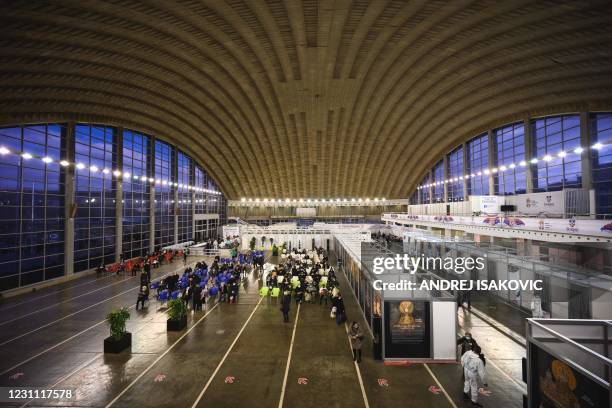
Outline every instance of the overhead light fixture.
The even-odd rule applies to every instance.
[[[538,163],[538,159],[536,158],[534,158],[530,160],[530,163],[534,164]]]
[[[93,165],[91,166],[90,167],[90,171],[95,173],[96,172],[99,170],[97,166]]]
[[[61,166],[65,167],[69,166],[70,163],[69,162],[65,160],[61,160],[60,163]]]
[[[574,153],[576,154],[580,154],[585,150],[581,147],[576,147],[578,148],[574,149]]]
[[[77,169],[81,170],[85,168],[85,165],[82,163],[77,163],[76,166]]]
[[[102,170],[103,174],[109,174],[110,172],[110,170],[106,168],[105,168]]]
[[[543,158],[544,161],[548,162],[552,160],[552,157],[551,156],[547,154],[547,156],[546,154]]]
[[[562,151],[558,153],[558,157],[563,158],[567,156],[567,153],[564,151]]]
[[[121,173],[119,170],[115,170],[114,172],[113,170],[113,175],[117,177],[118,177],[122,174]]]
[[[603,146],[600,142],[595,143],[592,147],[592,148],[596,150],[600,150]]]
[[[523,161],[520,161],[519,165],[522,167],[525,167],[527,164],[525,160],[521,160]]]
[[[510,169],[513,169],[517,166],[513,163],[511,163],[509,166]]]
[[[33,156],[29,153],[23,153],[22,156],[25,159],[31,159]]]
[[[43,157],[42,160],[44,163],[48,163],[47,164],[52,162],[53,160],[49,157]]]
[[[3,146],[1,146],[0,149],[0,153],[1,155],[5,155],[10,153],[10,150]]]
[[[241,202],[245,202],[246,200],[247,199],[243,197],[242,199],[241,197]]]

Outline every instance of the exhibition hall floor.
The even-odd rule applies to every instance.
[[[386,365],[372,358],[371,340],[364,343],[362,364],[353,363],[345,325],[338,326],[329,316],[329,307],[317,304],[292,305],[289,323],[283,323],[279,306],[273,301],[258,297],[259,281],[253,273],[244,282],[237,304],[208,304],[202,312],[190,313],[187,330],[167,333],[165,309],[153,299],[143,311],[134,311],[138,285],[137,278],[118,276],[100,278],[88,277],[5,300],[0,306],[0,387],[50,387],[76,390],[76,398],[52,402],[40,400],[30,401],[26,406],[149,407],[181,407],[204,406],[227,407],[467,407],[472,405],[463,399],[461,369],[459,364],[413,364],[406,366]],[[525,387],[521,380],[521,359],[525,354],[525,349],[473,313],[458,311],[460,327],[471,331],[487,357],[488,388],[479,399],[485,407],[521,407]],[[112,355],[102,353],[103,339],[109,335],[104,319],[110,309],[130,305],[131,317],[127,326],[133,337],[131,352]],[[344,274],[338,273],[348,317],[366,326]],[[183,271],[182,261],[153,270],[154,277],[174,270]],[[21,402],[0,406],[24,406]],[[202,258],[193,257],[192,263]]]

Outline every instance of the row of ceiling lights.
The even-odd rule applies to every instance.
[[[179,183],[166,180],[152,178],[145,175],[138,175],[127,172],[123,172],[119,170],[113,170],[105,168],[101,169],[94,165],[90,166],[89,167],[82,163],[72,163],[66,160],[62,160],[58,162],[62,167],[74,166],[76,169],[81,170],[88,168],[90,173],[96,173],[100,172],[106,175],[112,174],[116,177],[124,180],[131,179],[140,181],[158,185],[166,185],[194,191],[217,195],[221,195],[222,193],[218,191],[203,188],[186,184]],[[10,154],[15,154],[20,156],[25,160],[38,159],[46,164],[50,164],[55,161],[51,158],[47,156],[43,157],[25,152],[12,152],[7,148],[3,146],[0,146],[0,155],[3,156]]]
[[[422,189],[465,180],[483,175],[495,174],[499,172],[503,172],[507,170],[516,168],[517,164],[512,163],[508,165],[503,165],[497,168],[490,169],[486,168],[479,171],[477,173],[465,174],[461,176],[419,186],[417,189]],[[518,163],[519,167],[525,167],[529,164],[537,164],[540,160],[546,162],[550,162],[556,157],[563,159],[569,155],[573,154],[580,155],[587,149],[582,147],[578,147],[571,152],[562,151],[553,156],[548,154],[543,157],[542,159],[534,158],[528,162],[524,160]],[[592,149],[598,151],[611,142],[599,143],[599,142],[590,147]]]
[[[386,201],[386,198],[378,199],[380,198],[375,198],[372,200],[369,198],[361,199],[363,198],[355,199],[357,198],[346,199],[348,198],[340,199],[342,198],[332,199],[302,199],[304,198],[296,199],[264,199],[254,198],[256,199],[248,198],[242,198],[240,202],[271,203],[276,203],[280,204],[285,203],[338,203],[342,202],[346,203],[351,202],[372,202]]]

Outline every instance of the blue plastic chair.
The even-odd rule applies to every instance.
[[[164,290],[160,292],[157,298],[157,299],[160,303],[160,305],[162,305],[168,301],[169,297],[169,295],[168,290]]]
[[[170,297],[172,300],[176,300],[179,296],[180,293],[182,293],[178,290],[174,291],[170,296]]]
[[[155,281],[151,283],[150,288],[154,290],[157,290],[159,288],[160,284],[159,282]]]

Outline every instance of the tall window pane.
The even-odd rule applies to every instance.
[[[434,202],[442,202],[444,199],[444,163],[442,160],[436,164],[433,168],[433,183],[436,183],[433,187],[433,198]]]
[[[612,215],[612,188],[609,187],[612,180],[612,113],[597,113],[590,116],[590,122],[591,140],[593,144],[599,143],[602,146],[598,149],[592,149],[593,171],[593,185],[595,190],[596,200],[596,212],[602,217]]]
[[[0,145],[12,153],[3,156],[0,165],[0,291],[27,285],[62,276],[64,272],[64,171],[59,162],[62,158],[62,139],[65,135],[66,127],[55,124],[0,128]],[[28,160],[20,156],[21,151],[29,153],[34,156]]]
[[[109,127],[85,124],[78,124],[75,128],[75,158],[77,165],[75,169],[75,202],[77,206],[75,220],[75,239],[74,268],[75,272],[96,268],[102,263],[107,264],[113,263],[115,259],[116,207],[116,189],[115,182],[111,173],[106,174],[101,170],[106,169],[110,170],[116,168],[117,158],[117,147],[114,136],[114,129]]]
[[[175,243],[174,235],[175,231],[174,220],[174,188],[169,184],[173,179],[173,171],[175,160],[175,149],[167,143],[157,140],[155,142],[155,177],[156,181],[155,186],[155,248],[158,249]]]
[[[448,197],[448,201],[461,201],[464,199],[463,176],[463,147],[459,147],[453,151],[448,156],[448,176],[450,181],[447,185]]]
[[[484,134],[473,139],[467,143],[468,153],[468,171],[471,175],[468,183],[469,195],[489,195],[489,183],[487,175],[482,174],[482,170],[488,168],[488,134]]]
[[[533,166],[534,170],[534,191],[553,191],[565,188],[581,188],[581,155],[568,154],[564,157],[559,156],[559,152],[570,152],[580,145],[580,122],[579,115],[564,115],[537,119],[531,122],[535,151],[538,158],[547,160],[539,160],[537,164]]]
[[[129,259],[145,255],[149,249],[150,200],[149,195],[149,182],[140,178],[144,176],[148,178],[148,164],[150,157],[150,142],[148,136],[133,131],[125,130],[123,134],[123,173],[129,173],[130,177],[123,177],[123,223],[122,227],[123,237],[122,242],[124,259]]]
[[[525,167],[519,166],[519,163],[525,159],[525,149],[524,126],[522,122],[520,122],[493,130],[494,142],[494,166],[499,169],[505,166],[506,170],[501,170],[494,174],[494,179],[495,193],[499,195],[507,195],[522,194],[526,192],[526,172]]]
[[[186,155],[179,151],[178,156],[178,179],[177,183],[179,184],[178,191],[178,202],[177,206],[178,210],[178,235],[179,243],[193,239],[192,218],[192,190],[188,190],[188,186],[193,185],[192,166],[192,160]]]

